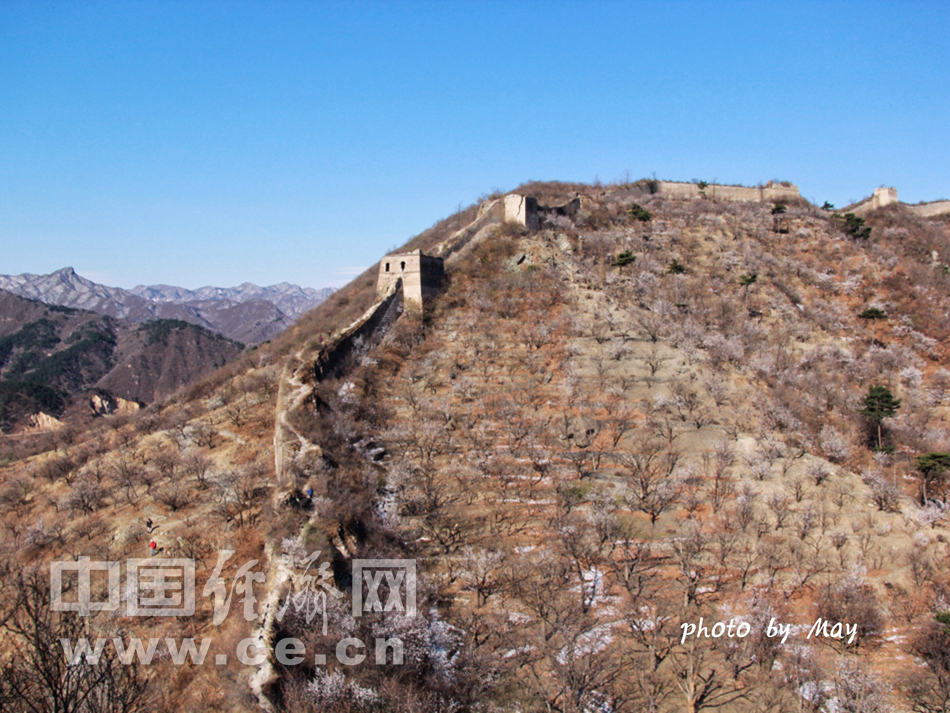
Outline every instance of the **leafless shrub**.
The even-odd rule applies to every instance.
[[[866,639],[880,634],[883,629],[885,618],[878,601],[871,587],[862,576],[852,573],[839,581],[828,585],[820,592],[818,600],[819,616],[828,621],[857,626],[857,635],[852,646],[857,647]]]
[[[821,447],[828,459],[840,464],[850,458],[853,451],[852,445],[848,438],[832,425],[825,425],[821,430],[819,437]]]
[[[200,420],[191,425],[190,434],[192,438],[197,445],[211,449],[215,447],[219,433],[208,421]]]
[[[784,660],[784,683],[790,688],[797,699],[800,710],[816,712],[822,709],[827,697],[823,684],[825,672],[821,664],[820,658],[813,647],[803,644],[791,646]]]
[[[806,474],[808,478],[814,482],[815,486],[821,486],[829,476],[830,474],[824,464],[817,460],[813,460],[806,466]]]
[[[115,649],[108,645],[93,664],[88,656],[80,666],[66,660],[59,641],[68,641],[77,646],[80,640],[94,640],[94,629],[89,617],[83,617],[74,612],[58,612],[51,606],[49,579],[32,570],[12,577],[0,619],[11,655],[0,673],[0,703],[5,711],[123,711],[130,713],[155,710],[155,703],[148,694],[149,681],[143,674],[137,661],[122,665]]]
[[[767,500],[767,504],[775,517],[776,525],[776,529],[782,529],[785,525],[792,512],[788,496],[784,490],[777,490],[770,494]]]
[[[903,496],[899,488],[883,474],[874,470],[864,470],[862,474],[862,481],[870,488],[872,501],[876,504],[879,510],[886,512],[898,512],[900,508],[900,503]]]
[[[24,548],[29,549],[35,548],[40,549],[48,545],[53,539],[53,535],[47,523],[43,520],[38,520],[31,525],[24,531],[22,539],[22,544]]]
[[[172,481],[161,486],[157,491],[155,495],[156,500],[164,504],[174,512],[178,511],[190,501],[190,491],[179,481]]]
[[[868,670],[864,664],[852,657],[843,657],[837,667],[833,678],[835,710],[844,713],[886,713],[892,710],[887,697],[888,686],[874,673]]]
[[[73,483],[70,491],[61,504],[67,509],[74,511],[80,511],[86,514],[90,514],[100,508],[107,495],[106,491],[92,478],[80,478]]]
[[[0,490],[0,505],[5,510],[13,511],[20,517],[31,505],[28,500],[36,488],[33,480],[23,475],[13,475],[7,479]]]
[[[197,452],[186,454],[182,461],[182,466],[185,472],[195,478],[202,489],[207,488],[209,483],[209,477],[211,472],[212,462],[201,454]]]
[[[911,650],[927,664],[915,667],[906,678],[903,686],[916,711],[920,713],[944,713],[950,709],[950,627],[945,623],[946,615],[940,621],[934,620],[927,622],[919,633],[912,639]]]

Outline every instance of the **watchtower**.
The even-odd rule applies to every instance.
[[[872,209],[881,208],[885,206],[898,203],[898,193],[896,188],[892,187],[881,187],[874,189],[872,200]]]
[[[412,252],[385,256],[380,263],[380,268],[377,289],[378,294],[385,293],[393,281],[402,280],[403,299],[406,309],[423,310],[425,300],[436,296],[445,276],[443,259],[426,255],[420,249]]]

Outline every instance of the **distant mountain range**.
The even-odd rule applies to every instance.
[[[0,431],[8,431],[41,412],[56,417],[62,416],[71,406],[79,404],[76,397],[97,398],[100,403],[118,398],[137,403],[148,403],[168,395],[230,361],[242,352],[241,345],[202,327],[179,320],[166,319],[135,325],[125,320],[74,308],[45,304],[0,290]]]
[[[0,275],[0,288],[14,294],[48,304],[82,309],[134,322],[144,322],[159,319],[177,319],[203,327],[233,340],[252,345],[268,340],[291,325],[297,317],[320,304],[333,292],[332,287],[318,290],[285,283],[264,287],[248,283],[233,288],[205,287],[195,290],[165,285],[139,286],[129,290],[101,285],[78,275],[71,266],[47,275],[22,274],[15,276]]]

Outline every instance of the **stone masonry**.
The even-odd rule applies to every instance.
[[[499,199],[484,203],[480,208],[476,222],[487,217],[489,222],[502,223],[515,223],[535,230],[539,228],[538,204],[536,198],[512,193],[506,195]]]
[[[858,216],[864,216],[873,211],[889,205],[899,205],[920,217],[927,218],[950,213],[950,201],[943,200],[916,204],[905,204],[899,202],[897,189],[893,187],[882,187],[874,189],[872,196],[840,210],[844,213],[853,213]]]
[[[407,310],[422,311],[426,300],[430,299],[436,295],[444,279],[444,263],[442,258],[425,255],[420,249],[407,253],[388,255],[381,260],[376,292],[382,296],[394,281],[401,279],[404,303]]]

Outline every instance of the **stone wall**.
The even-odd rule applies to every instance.
[[[944,200],[912,205],[899,202],[897,189],[893,187],[882,187],[874,189],[872,196],[842,209],[840,213],[853,213],[860,217],[864,216],[873,211],[889,205],[900,205],[920,217],[926,218],[944,214],[950,213],[950,201]]]
[[[709,184],[704,189],[700,189],[699,185],[694,183],[663,181],[657,181],[657,193],[664,197],[678,199],[705,199],[732,202],[758,202],[769,203],[786,202],[801,199],[798,186],[778,184],[771,181],[762,186],[755,187]]]
[[[522,196],[518,194],[509,194],[503,197],[504,211],[504,222],[513,222],[518,224],[535,230],[539,228],[538,204],[536,198],[529,196]]]
[[[946,200],[936,201],[904,206],[920,217],[927,218],[945,214],[950,214],[950,201]]]
[[[499,199],[481,204],[476,221],[483,224],[511,222],[533,229],[539,229],[538,204],[536,198],[512,193],[506,195]]]
[[[336,376],[344,371],[351,358],[378,345],[403,310],[404,298],[401,281],[397,280],[389,284],[381,299],[357,320],[340,333],[336,334],[318,353],[312,365],[312,375],[317,381]]]
[[[444,278],[444,264],[442,258],[425,255],[419,249],[408,253],[388,255],[381,260],[377,289],[378,294],[382,295],[394,281],[401,281],[406,308],[422,311],[425,301],[437,295]]]
[[[494,225],[500,225],[507,222],[513,222],[535,230],[540,227],[539,210],[536,198],[529,196],[521,196],[517,194],[509,194],[501,198],[485,202],[480,206],[475,220],[471,223],[450,236],[436,247],[433,252],[440,257],[447,258],[463,249],[475,236]]]
[[[840,212],[845,213],[853,213],[858,216],[863,216],[873,211],[891,204],[898,204],[898,198],[897,189],[892,187],[883,187],[874,189],[872,196],[842,209]]]

